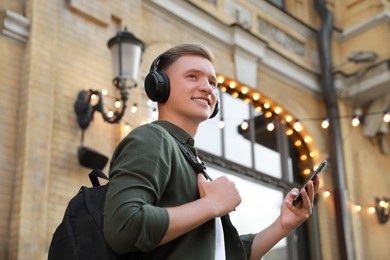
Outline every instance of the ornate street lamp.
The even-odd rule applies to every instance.
[[[125,28],[126,29],[109,40],[107,44],[111,51],[114,77],[112,83],[120,93],[120,97],[116,99],[115,106],[115,111],[105,111],[103,103],[103,95],[101,91],[92,89],[88,90],[83,90],[79,92],[78,97],[74,105],[75,112],[77,116],[78,123],[81,129],[85,130],[89,125],[93,117],[94,112],[97,111],[101,113],[104,120],[109,123],[118,123],[124,115],[128,98],[128,90],[137,86],[137,77],[144,47],[143,42],[137,38]]]
[[[144,47],[143,42],[137,38],[125,28],[125,30],[119,33],[108,41],[107,45],[111,51],[114,77],[112,83],[119,92],[119,96],[115,102],[115,111],[105,111],[103,101],[103,93],[98,90],[83,90],[79,92],[77,99],[74,105],[74,109],[77,117],[77,122],[82,130],[81,145],[77,150],[79,162],[82,166],[93,169],[103,169],[108,161],[107,157],[99,152],[87,147],[83,146],[84,137],[84,133],[93,119],[94,112],[97,111],[101,113],[104,120],[109,123],[118,123],[124,115],[128,98],[128,90],[137,86],[137,77]]]

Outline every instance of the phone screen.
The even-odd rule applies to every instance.
[[[325,161],[324,159],[319,166],[317,168],[312,174],[308,181],[313,181],[317,175],[319,175],[324,169],[327,163],[326,159]],[[300,188],[300,190],[293,200],[292,205],[294,205],[294,206],[302,199],[301,190]],[[306,183],[303,188],[307,191],[307,183]]]

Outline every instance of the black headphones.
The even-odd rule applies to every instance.
[[[170,84],[169,79],[167,75],[164,71],[158,71],[158,66],[160,62],[162,54],[153,61],[153,62],[150,68],[150,72],[148,74],[145,79],[144,84],[145,91],[150,100],[161,103],[167,102],[170,92]],[[217,95],[217,99],[214,110],[210,117],[210,119],[214,117],[218,114],[219,108],[219,100]]]

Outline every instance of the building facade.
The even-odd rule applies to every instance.
[[[67,204],[82,185],[89,186],[88,169],[79,164],[77,151],[80,146],[93,148],[109,158],[120,140],[132,129],[155,118],[155,104],[150,104],[143,88],[143,82],[155,57],[169,47],[188,42],[205,44],[213,53],[215,69],[218,75],[221,110],[217,117],[208,121],[198,134],[196,144],[210,171],[216,175],[225,173],[246,185],[254,185],[247,198],[255,204],[242,207],[252,211],[251,221],[267,224],[269,216],[275,216],[283,196],[290,188],[302,185],[311,171],[325,158],[330,163],[322,177],[314,212],[310,220],[269,253],[264,259],[385,259],[390,253],[388,245],[389,222],[379,223],[378,212],[382,210],[388,214],[388,203],[370,213],[377,197],[381,200],[390,197],[389,126],[382,117],[390,108],[390,0],[333,0],[325,1],[293,0],[150,0],[96,1],[68,0],[55,1],[32,0],[16,1],[0,0],[0,104],[3,112],[0,140],[1,187],[0,192],[0,259],[46,259],[52,235],[62,218]],[[85,89],[116,91],[113,85],[112,61],[107,41],[126,27],[145,44],[137,82],[139,87],[129,90],[128,108],[120,124],[107,124],[98,112],[83,134],[77,122],[74,106],[79,91]],[[324,12],[332,17],[329,38],[320,38],[324,24]],[[233,221],[245,232],[244,218],[232,216]],[[354,116],[360,116],[361,122],[356,128],[350,124]],[[320,124],[327,118],[332,126],[324,129]],[[107,107],[111,101],[105,97]],[[136,103],[137,111],[131,109]],[[108,173],[108,163],[104,169]]]

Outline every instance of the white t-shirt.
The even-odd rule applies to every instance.
[[[216,233],[216,237],[215,256],[215,260],[226,260],[225,252],[224,235],[221,219],[222,218],[218,217],[216,219],[215,217]]]

